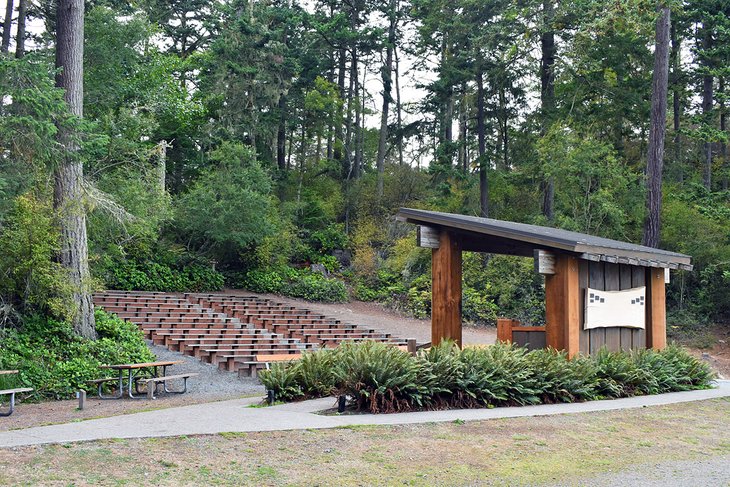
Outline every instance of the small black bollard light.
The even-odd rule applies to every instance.
[[[338,413],[344,413],[346,405],[346,396],[343,395],[338,397]]]
[[[272,390],[267,390],[267,401],[269,405],[273,405],[275,401],[275,392]]]

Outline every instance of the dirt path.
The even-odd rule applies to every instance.
[[[318,303],[271,294],[261,294],[238,290],[229,289],[224,292],[230,294],[255,295],[260,297],[309,309],[350,323],[366,325],[401,338],[414,338],[420,343],[431,342],[431,325],[430,320],[419,320],[400,315],[377,304],[357,301],[341,304],[334,304]],[[463,340],[465,345],[492,344],[496,339],[496,329],[492,327],[478,327],[464,326],[463,333]]]

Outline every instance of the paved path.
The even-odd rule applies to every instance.
[[[376,415],[365,414],[359,415],[325,416],[315,413],[334,406],[334,398],[327,398],[263,408],[248,407],[260,401],[256,398],[240,399],[152,411],[79,422],[0,432],[0,447],[6,447],[118,438],[156,437],[220,433],[332,428],[353,425],[382,425],[445,422],[457,420],[475,420],[588,412],[645,407],[725,397],[730,397],[730,381],[718,381],[718,387],[714,389],[621,399],[569,404],[545,405],[505,408],[432,411]]]

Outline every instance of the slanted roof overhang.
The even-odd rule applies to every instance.
[[[464,242],[464,250],[528,256],[535,250],[539,249],[565,252],[575,254],[581,259],[651,267],[692,270],[691,257],[687,255],[610,239],[554,228],[479,217],[406,208],[401,208],[396,216],[397,220],[414,224],[445,229],[461,236]]]

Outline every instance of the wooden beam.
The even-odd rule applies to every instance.
[[[647,282],[647,305],[646,342],[647,348],[651,348],[660,350],[666,347],[666,304],[665,281],[664,270],[660,268],[646,268]]]
[[[432,250],[432,345],[437,345],[444,339],[454,340],[460,348],[462,345],[462,324],[461,320],[462,298],[462,249],[460,239],[447,231],[441,231],[439,237],[439,248]]]
[[[573,356],[579,352],[580,330],[580,298],[579,275],[579,263],[576,257],[563,254],[556,254],[556,273],[545,277],[546,335],[547,346],[560,350],[566,350],[569,356]]]

